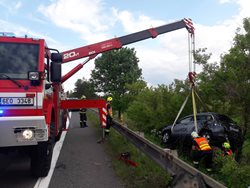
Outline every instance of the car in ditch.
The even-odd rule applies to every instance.
[[[225,115],[212,112],[207,112],[203,113],[199,113],[196,115],[198,134],[201,136],[206,137],[209,142],[211,146],[221,147],[223,143],[228,140],[230,143],[232,151],[237,153],[241,150],[243,142],[243,138],[242,134],[241,129],[232,119]],[[187,147],[191,146],[192,142],[191,133],[195,130],[194,119],[194,115],[189,115],[178,120],[174,126],[172,125],[165,126],[161,131],[162,141],[165,147],[172,149],[176,149],[180,146],[183,147]]]

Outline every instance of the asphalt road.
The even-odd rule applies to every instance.
[[[124,187],[123,183],[119,180],[111,166],[111,161],[104,151],[102,144],[98,144],[97,141],[100,137],[97,132],[95,127],[94,127],[88,122],[88,127],[84,128],[80,128],[79,123],[79,113],[73,112],[71,118],[69,128],[66,135],[53,173],[49,183],[49,188],[106,188],[119,188]],[[33,178],[30,174],[30,161],[28,156],[14,152],[7,155],[0,154],[0,188],[32,188],[37,185],[38,179]],[[38,186],[40,188],[47,188],[45,187]]]
[[[85,128],[80,128],[79,121],[79,114],[75,112],[72,116],[73,121],[71,121],[69,130],[66,136],[55,170],[48,188],[110,188],[117,188],[124,187],[121,182],[116,176],[114,171],[111,166],[111,161],[105,153],[103,149],[102,145],[97,143],[97,140],[99,140],[101,135],[97,135],[95,126],[94,128],[89,122],[88,124],[89,126]]]

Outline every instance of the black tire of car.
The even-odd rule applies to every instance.
[[[166,131],[163,133],[162,140],[162,144],[166,147],[170,149],[176,149],[172,146],[174,145],[170,143],[169,140],[171,135],[170,131]]]
[[[51,136],[50,136],[48,141],[46,142],[41,142],[37,145],[32,148],[31,155],[31,172],[32,176],[37,177],[35,178],[41,177],[45,177],[47,176],[50,169],[51,161],[52,159],[53,149],[55,141],[55,123],[51,123]]]
[[[168,144],[170,136],[170,132],[169,131],[165,131],[163,134],[162,139],[162,143],[166,145],[167,144]]]

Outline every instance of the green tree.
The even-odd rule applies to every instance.
[[[185,100],[191,92],[190,83],[188,79],[184,80],[182,80],[174,79],[174,82],[169,85],[169,90],[172,96],[171,99],[171,101],[168,101],[168,105],[172,106],[169,108],[170,113],[172,113],[171,117],[173,118],[171,119],[176,118],[176,117],[179,111]],[[192,100],[191,95],[190,95],[186,104],[180,116],[181,117],[191,114],[193,112],[192,109]]]
[[[244,32],[241,32],[241,29],[238,29],[235,36],[233,41],[233,45],[230,49],[228,53],[224,54],[221,58],[220,64],[214,63],[210,64],[205,61],[201,61],[203,66],[203,72],[199,74],[200,83],[199,84],[199,88],[203,93],[206,97],[206,99],[210,104],[213,108],[213,110],[227,114],[236,119],[239,123],[243,125],[243,129],[244,135],[249,132],[250,110],[250,94],[249,96],[250,88],[250,20],[245,18],[243,22],[244,28]]]
[[[225,113],[225,109],[226,109],[224,105],[225,101],[224,97],[225,95],[221,89],[220,85],[220,81],[216,78],[218,74],[217,74],[219,70],[219,64],[216,62],[213,63],[209,62],[209,60],[212,54],[207,54],[206,52],[207,48],[201,48],[203,49],[198,49],[195,53],[195,59],[196,63],[202,66],[202,72],[199,73],[197,77],[197,86],[198,92],[201,98],[204,99],[203,102],[210,111],[222,112]]]
[[[118,116],[120,119],[121,113],[125,109],[127,105],[123,100],[124,95],[129,91],[126,85],[134,83],[141,79],[142,72],[138,65],[139,60],[136,56],[136,53],[134,49],[122,48],[118,50],[114,50],[106,53],[103,53],[101,57],[98,57],[95,61],[95,68],[91,74],[91,81],[95,88],[97,92],[101,92],[105,95],[112,95],[114,100],[113,101],[113,108],[118,110]]]
[[[189,88],[185,81],[175,80],[176,81],[169,86],[163,85],[159,85],[156,87],[145,88],[136,96],[134,101],[130,105],[127,111],[128,117],[133,125],[137,130],[142,131],[148,133],[153,129],[159,129],[168,124],[173,123],[176,116],[189,91],[188,90]],[[183,111],[182,115],[186,115],[191,112],[190,100],[186,107]]]
[[[250,94],[249,96],[250,90],[250,19],[246,18],[243,22],[244,33],[239,28],[234,39],[233,47],[230,49],[228,54],[226,54],[222,57],[221,66],[219,73],[218,73],[220,77],[225,78],[222,80],[226,80],[222,83],[224,91],[228,95],[224,96],[235,106],[238,107],[236,113],[241,116],[241,120],[243,125],[243,129],[244,135],[249,131],[250,115]]]
[[[94,86],[91,82],[84,78],[80,79],[78,79],[75,83],[75,87],[73,92],[71,93],[70,97],[74,97],[81,98],[82,95],[84,95],[87,97],[85,98],[92,99],[90,98],[95,98],[98,96],[95,93]]]

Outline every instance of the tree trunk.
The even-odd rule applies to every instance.
[[[119,107],[118,112],[118,118],[121,122],[121,109]]]
[[[243,128],[243,136],[245,139],[245,135],[246,135],[248,131],[249,117],[249,112],[250,114],[248,107],[249,106],[245,106],[243,114],[243,121],[244,119]]]

